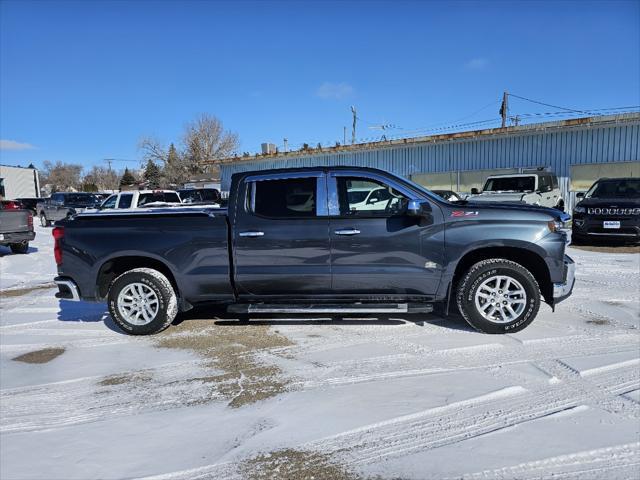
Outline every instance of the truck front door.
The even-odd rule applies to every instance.
[[[442,274],[444,235],[441,210],[435,202],[425,202],[426,207],[432,210],[423,217],[408,216],[406,210],[408,201],[417,195],[392,179],[377,174],[354,171],[337,170],[328,176],[328,185],[332,266],[332,289],[336,296],[350,296],[364,299],[380,297],[429,297],[436,293]]]
[[[239,185],[233,230],[233,246],[236,288],[240,297],[281,296],[289,300],[331,293],[331,280],[326,187],[326,174],[322,171],[312,171],[249,176]]]

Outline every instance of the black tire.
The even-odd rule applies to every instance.
[[[572,230],[571,240],[570,244],[578,246],[579,245],[583,245],[587,242],[585,242],[586,238],[583,236],[576,232],[576,230]]]
[[[12,252],[16,254],[25,254],[28,252],[29,244],[28,242],[24,242],[20,243],[16,243],[12,244],[9,245]]]
[[[168,327],[177,315],[177,298],[173,287],[165,275],[156,270],[148,268],[136,268],[122,274],[111,283],[108,294],[108,306],[110,314],[117,325],[126,333],[132,335],[148,335],[160,332]],[[157,312],[151,321],[143,325],[137,325],[128,321],[121,313],[118,303],[118,299],[122,290],[134,283],[143,284],[154,292],[158,298],[159,307]]]
[[[49,220],[47,220],[46,216],[43,211],[39,216],[40,218],[41,226],[44,227],[49,227],[51,224]]]
[[[523,329],[533,321],[539,309],[541,296],[539,286],[535,278],[528,270],[518,263],[506,259],[494,258],[481,261],[473,265],[464,275],[458,285],[456,292],[456,299],[458,307],[464,319],[473,327],[482,332],[492,334],[500,334],[516,332]],[[526,300],[523,311],[511,321],[507,323],[494,322],[484,317],[476,306],[475,297],[478,290],[483,282],[496,275],[511,277],[520,283],[526,294]]]

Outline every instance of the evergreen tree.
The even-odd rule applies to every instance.
[[[180,183],[185,180],[184,175],[181,163],[180,155],[178,153],[173,143],[171,143],[169,147],[164,170],[164,175],[168,184],[172,185],[174,184],[176,185]]]
[[[160,187],[162,173],[159,167],[152,161],[148,160],[145,170],[143,174],[143,177],[147,184],[148,188],[155,189]]]
[[[120,181],[120,186],[132,184],[136,182],[135,178],[128,169],[126,167],[123,175]]]

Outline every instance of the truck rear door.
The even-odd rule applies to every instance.
[[[233,231],[233,247],[236,288],[240,297],[248,297],[281,295],[289,299],[313,297],[331,292],[331,273],[326,191],[326,174],[321,171],[313,171],[255,175],[246,178],[239,184]]]

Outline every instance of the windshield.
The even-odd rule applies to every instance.
[[[483,191],[502,192],[520,192],[535,191],[535,176],[520,176],[518,177],[503,177],[489,178],[486,183]]]
[[[636,179],[603,180],[596,182],[586,194],[586,198],[640,198],[640,178]]]
[[[64,201],[66,205],[94,205],[99,203],[99,199],[91,194],[68,194],[64,196]]]
[[[143,205],[155,202],[174,203],[181,203],[178,194],[175,192],[163,192],[159,191],[161,192],[143,193],[139,195],[138,206],[143,206]]]

